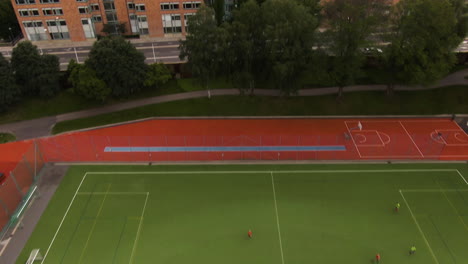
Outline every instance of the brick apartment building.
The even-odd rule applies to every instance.
[[[187,30],[186,23],[188,16],[193,15],[200,6],[204,0],[78,0],[11,0],[25,38],[33,41],[67,39],[73,41],[82,41],[95,38],[102,30],[106,23],[110,31],[117,31],[120,25],[126,29],[126,34],[137,34],[141,36],[158,37],[183,35]]]

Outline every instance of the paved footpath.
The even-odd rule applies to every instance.
[[[206,90],[159,96],[104,106],[103,107],[90,109],[35,119],[0,125],[0,131],[16,134],[17,140],[28,139],[50,135],[52,127],[58,122],[94,116],[138,107],[148,105],[195,98],[207,97],[208,94]],[[450,75],[431,86],[425,87],[420,86],[414,87],[396,86],[394,90],[422,90],[454,85],[468,85],[468,80],[464,78],[468,75],[468,68]],[[314,96],[332,94],[337,93],[338,87],[323,88],[303,89],[299,91],[297,96]],[[344,88],[344,92],[369,91],[385,91],[386,85],[358,85]],[[235,89],[215,89],[210,92],[210,96],[239,95],[239,90]],[[256,89],[253,94],[261,96],[280,96],[279,90],[268,89]]]

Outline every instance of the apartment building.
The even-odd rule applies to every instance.
[[[73,41],[82,41],[95,38],[101,33],[104,28],[112,33],[119,32],[123,27],[126,34],[137,34],[141,36],[158,37],[184,35],[187,31],[187,18],[195,13],[202,3],[202,0],[11,0],[25,38],[33,41],[48,40],[60,40],[67,39]]]

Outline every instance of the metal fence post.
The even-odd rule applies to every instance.
[[[13,173],[14,172],[10,172],[10,176],[16,187],[22,198],[24,194],[22,192],[17,182],[16,178]]]

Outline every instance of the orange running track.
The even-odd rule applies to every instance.
[[[453,120],[442,118],[432,118],[430,119],[188,119],[152,120],[81,132],[76,132],[40,139],[40,149],[46,161],[83,161],[87,162],[124,161],[204,161],[227,160],[421,160],[468,160],[468,136]],[[105,152],[105,147],[124,147],[130,149],[137,147],[196,147],[283,146],[344,146],[344,151],[228,151],[191,152],[187,151],[174,152],[170,151],[154,152],[145,151],[117,152]],[[356,127],[359,121],[362,125],[362,131]]]

